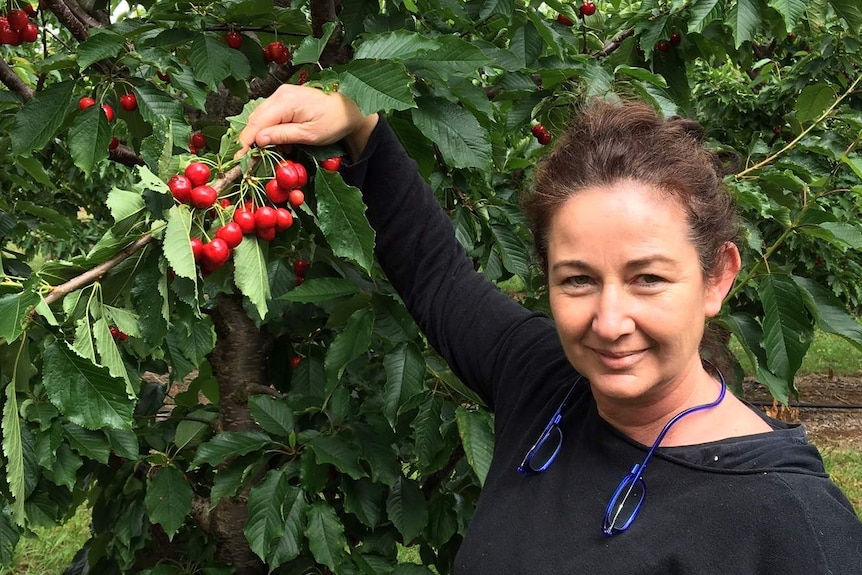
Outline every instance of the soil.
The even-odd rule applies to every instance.
[[[771,396],[765,386],[752,381],[744,382],[745,399],[759,406],[770,415],[786,421],[801,422],[807,431],[811,441],[820,447],[834,447],[856,449],[862,449],[862,372],[848,375],[822,374],[808,374],[797,377],[796,384],[799,391],[799,399],[791,401],[790,409],[773,405]]]

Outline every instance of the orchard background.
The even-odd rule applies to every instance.
[[[531,308],[547,309],[546,291],[516,202],[537,161],[563,129],[573,106],[590,96],[643,98],[665,114],[693,116],[705,125],[712,147],[740,160],[728,182],[745,214],[744,273],[715,323],[739,339],[761,382],[780,403],[795,397],[793,379],[817,329],[842,336],[861,351],[862,249],[862,100],[860,90],[862,11],[857,0],[599,0],[587,3],[518,0],[172,1],[126,3],[66,0],[7,0],[0,30],[0,362],[2,460],[0,464],[0,565],[10,562],[16,543],[35,527],[63,523],[81,506],[92,508],[92,536],[66,573],[238,573],[449,573],[494,449],[492,417],[427,346],[373,259],[374,234],[366,222],[358,190],[345,186],[336,168],[341,149],[262,150],[235,162],[236,137],[252,107],[286,81],[344,92],[366,112],[383,111],[450,214],[460,241],[483,274]],[[193,161],[208,166],[211,191],[177,191],[176,180]],[[399,563],[399,546],[415,546],[424,565]],[[260,214],[263,206],[284,210],[275,223]]]

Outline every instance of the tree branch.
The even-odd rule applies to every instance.
[[[120,144],[116,149],[109,152],[109,156],[112,161],[131,167],[138,165],[144,165],[145,163],[143,159],[135,153],[133,149],[125,145]]]
[[[89,29],[93,27],[101,27],[101,24],[91,18],[87,14],[88,23],[85,23],[81,16],[75,12],[62,0],[43,0],[47,8],[56,16],[60,23],[70,31],[75,39],[81,42],[85,41],[89,36]],[[88,25],[89,21],[95,25]]]
[[[620,32],[600,50],[592,55],[597,59],[606,57],[620,47],[623,41],[634,34],[634,28],[632,27]]]
[[[34,90],[29,87],[14,71],[4,60],[0,60],[0,81],[12,91],[21,96],[25,101],[31,99],[34,94]]]

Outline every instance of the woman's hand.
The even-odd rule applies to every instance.
[[[251,113],[248,123],[238,137],[243,147],[237,154],[237,158],[246,153],[253,142],[260,146],[289,144],[326,145],[343,139],[353,160],[359,156],[378,120],[377,113],[365,117],[354,102],[340,93],[327,93],[315,88],[286,84],[280,87]]]

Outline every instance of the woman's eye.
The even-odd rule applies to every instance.
[[[580,287],[590,285],[592,279],[588,276],[580,275],[578,276],[571,276],[564,279],[563,284],[575,287]]]
[[[640,276],[640,283],[647,285],[653,285],[658,284],[664,282],[664,280],[662,277],[650,274],[647,274]]]

